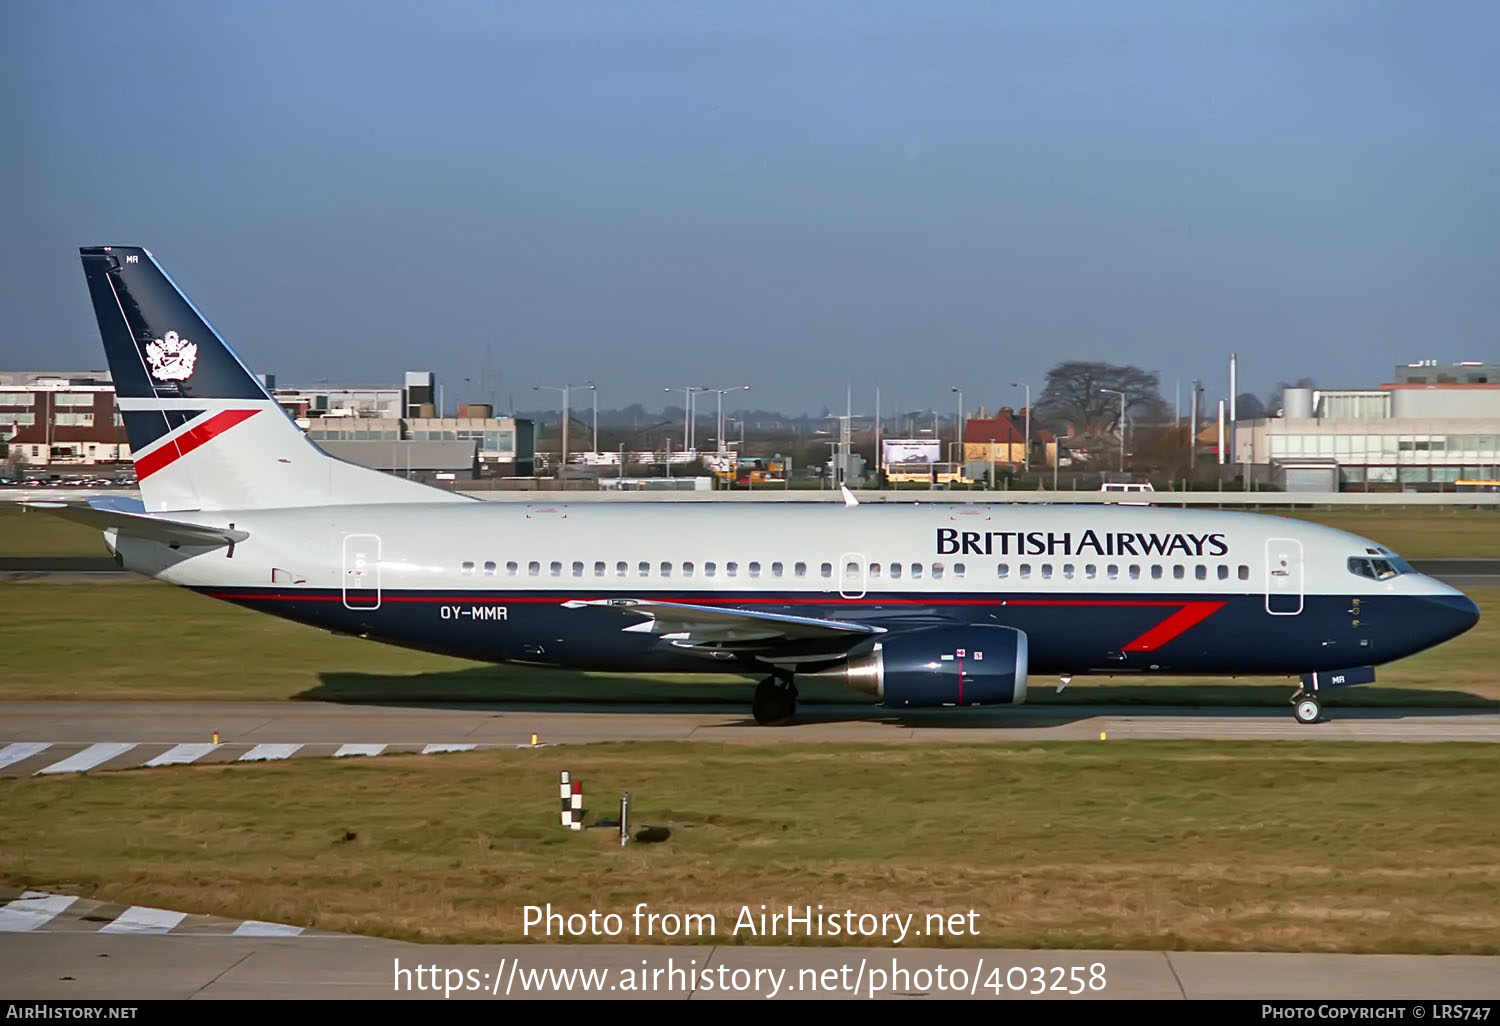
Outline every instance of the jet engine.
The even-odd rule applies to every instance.
[[[969,706],[1024,703],[1026,697],[1028,646],[1026,633],[1010,627],[981,625],[960,627],[935,627],[885,635],[873,645],[835,668],[797,676],[828,680],[876,697],[887,707]]]

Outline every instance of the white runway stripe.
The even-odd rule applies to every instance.
[[[186,917],[185,913],[138,906],[132,906],[110,923],[100,928],[100,933],[167,933]]]
[[[22,742],[9,744],[0,749],[0,768],[16,763],[42,752],[51,747],[50,743],[26,743]]]
[[[429,754],[445,752],[471,751],[475,749],[477,745],[471,744],[455,744],[451,745],[435,744],[425,745],[421,754]]]
[[[18,932],[34,930],[50,921],[76,901],[76,897],[53,895],[24,896],[10,902],[0,909],[0,932]]]
[[[235,928],[231,933],[236,936],[297,936],[303,932],[303,928],[294,926],[257,921],[245,921]]]
[[[236,761],[249,761],[276,760],[288,758],[301,748],[302,744],[259,744],[243,755]]]
[[[344,744],[334,753],[334,757],[357,756],[376,756],[382,753],[387,746],[383,744]]]
[[[61,761],[37,771],[38,774],[80,772],[88,770],[137,747],[132,743],[99,743]]]
[[[213,750],[216,746],[211,743],[183,743],[147,761],[144,765],[150,767],[188,763],[192,762]]]

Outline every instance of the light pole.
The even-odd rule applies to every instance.
[[[687,386],[683,388],[685,395],[684,452],[695,451],[694,440],[695,435],[694,394],[698,392],[714,391],[706,386]],[[672,392],[673,388],[665,387],[663,391]]]
[[[1024,387],[1026,396],[1026,411],[1024,457],[1024,471],[1029,473],[1030,434],[1031,402],[1031,392],[1029,384],[1012,382],[1011,387]]]
[[[723,440],[724,430],[723,399],[726,392],[733,391],[749,390],[751,386],[746,385],[725,388],[705,389],[705,391],[712,391],[717,393],[718,399],[717,424],[717,452],[722,454],[726,448]]]
[[[956,434],[957,450],[955,464],[955,474],[959,465],[963,460],[964,456],[963,445],[963,425],[964,417],[963,390],[955,385],[952,390],[957,396],[957,415]]]
[[[1120,396],[1121,407],[1119,427],[1120,439],[1120,471],[1123,475],[1125,463],[1125,409],[1126,397],[1123,391],[1101,388],[1099,393],[1116,395]]]
[[[534,385],[532,390],[540,390],[544,389],[559,391],[562,396],[563,405],[562,426],[562,449],[558,475],[560,489],[566,490],[566,479],[565,474],[568,451],[568,433],[570,414],[570,392],[573,387],[587,387],[591,389],[595,389],[593,382],[587,382],[582,386],[576,386],[570,383],[562,386],[542,385]]]

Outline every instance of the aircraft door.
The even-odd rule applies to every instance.
[[[1266,611],[1272,615],[1299,615],[1303,608],[1304,573],[1302,544],[1299,540],[1290,538],[1273,538],[1267,540],[1265,549],[1266,591]]]
[[[342,550],[343,586],[343,603],[347,609],[368,610],[379,609],[381,602],[381,585],[380,574],[381,540],[377,534],[350,534],[344,536]]]
[[[841,555],[837,570],[841,597],[848,599],[858,599],[865,595],[867,587],[868,565],[866,558],[860,553],[849,552]]]

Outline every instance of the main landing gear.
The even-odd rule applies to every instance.
[[[797,692],[790,677],[771,676],[760,681],[755,690],[752,701],[752,713],[757,724],[764,725],[782,724],[791,720],[795,714],[797,706]]]
[[[1321,717],[1321,706],[1319,698],[1300,687],[1291,699],[1296,720],[1303,724],[1311,724],[1319,722]]]

